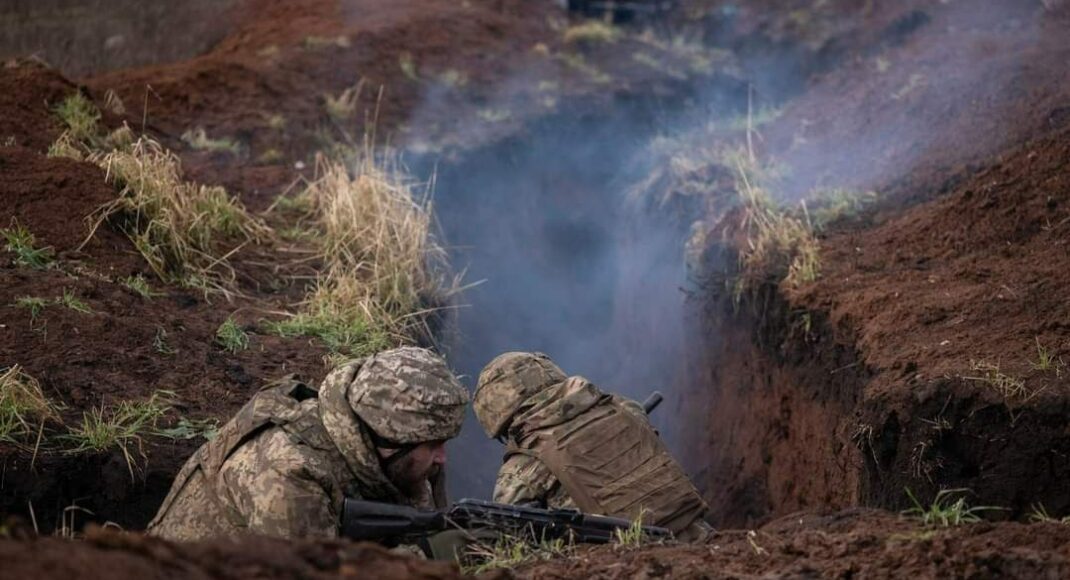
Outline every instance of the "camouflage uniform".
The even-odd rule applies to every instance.
[[[341,366],[328,375],[317,392],[293,380],[266,387],[189,459],[176,478],[171,490],[149,528],[149,532],[172,540],[194,540],[247,533],[284,537],[334,537],[338,534],[342,502],[345,496],[422,507],[432,507],[433,485],[428,481],[419,497],[407,497],[385,476],[377,443],[403,448],[424,442],[454,438],[459,431],[469,396],[440,358],[427,350],[405,347]]]
[[[516,504],[532,504],[556,508],[577,508],[575,503],[548,467],[536,458],[527,455],[513,454],[508,457],[499,470],[494,491],[494,501],[499,503]],[[613,396],[614,400],[628,411],[646,421],[650,420],[641,404],[626,398]],[[546,398],[546,394],[532,399],[536,405]]]
[[[712,530],[701,518],[707,507],[659,441],[640,404],[603,393],[583,377],[568,377],[542,353],[505,353],[486,366],[479,377],[474,404],[477,417],[490,437],[505,438],[508,451],[495,486],[494,501],[517,504],[530,503],[552,507],[578,508],[611,516],[632,518],[644,512],[647,522],[670,527],[681,541],[704,540]],[[596,421],[608,428],[621,430],[619,439],[632,441],[644,450],[640,455],[627,444],[607,455],[615,458],[599,469],[591,469],[591,461],[602,460],[589,444],[614,446],[613,440],[598,442],[598,435],[578,435],[586,424]],[[661,497],[649,490],[663,486],[669,491]],[[634,468],[622,466],[629,461],[643,473],[630,473]],[[653,504],[653,514],[644,511]]]

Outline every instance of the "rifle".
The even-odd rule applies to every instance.
[[[634,523],[624,519],[583,513],[575,509],[546,509],[522,505],[501,504],[475,499],[463,499],[444,510],[421,510],[412,507],[346,498],[344,502],[341,531],[343,536],[356,541],[373,541],[389,545],[416,543],[438,532],[454,529],[475,531],[488,530],[541,541],[562,538],[583,543],[607,543],[613,540],[618,530],[628,530]],[[642,526],[643,533],[652,540],[667,540],[673,536],[665,527]]]

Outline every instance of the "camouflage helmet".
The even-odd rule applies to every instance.
[[[565,374],[547,355],[540,353],[510,352],[498,356],[485,366],[479,377],[473,404],[477,418],[489,437],[498,437],[502,435],[513,416],[524,401],[542,390],[567,379]]]
[[[414,347],[402,347],[379,353],[371,357],[347,364],[332,371],[320,388],[321,414],[324,424],[336,442],[347,448],[356,446],[361,423],[381,440],[399,446],[413,445],[425,442],[453,438],[459,433],[469,398],[467,390],[459,382],[441,358],[428,350]]]
[[[347,397],[352,410],[376,435],[394,444],[409,445],[429,441],[451,439],[459,433],[469,398],[467,390],[456,378],[442,358],[426,349],[411,347],[402,347],[382,352],[366,360],[356,375]]]

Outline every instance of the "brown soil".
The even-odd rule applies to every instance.
[[[717,289],[694,305],[705,324],[688,407],[690,435],[710,452],[691,462],[711,500],[716,522],[746,524],[799,509],[858,505],[905,506],[907,487],[926,499],[943,487],[971,488],[974,503],[1006,507],[1006,517],[1020,517],[1039,503],[1060,514],[1069,509],[1064,484],[1070,471],[1065,423],[1067,387],[1063,369],[1036,370],[1037,342],[1060,358],[1070,346],[1066,306],[1062,296],[1068,264],[1065,109],[1070,100],[1064,80],[1070,47],[1062,22],[1033,4],[989,2],[982,6],[940,8],[914,3],[926,15],[924,27],[901,43],[852,60],[818,79],[763,132],[762,151],[790,168],[780,192],[790,199],[816,187],[879,191],[884,199],[866,215],[842,222],[821,240],[821,279],[802,288],[767,287],[738,309]],[[1002,395],[973,364],[997,364],[1004,375],[1025,381],[1022,390]],[[717,264],[733,260],[732,244],[712,247],[709,257]],[[717,224],[732,233],[732,215]]]
[[[7,147],[22,146],[42,152],[46,151],[61,131],[60,123],[49,110],[76,90],[74,85],[53,70],[38,62],[25,59],[12,59],[0,64],[0,85],[4,90],[0,92],[0,108],[4,113],[0,118],[0,146]]]
[[[55,267],[41,271],[16,266],[6,256],[0,269],[0,307],[4,312],[0,341],[0,361],[20,365],[43,384],[47,395],[64,406],[64,421],[79,424],[85,411],[127,400],[143,400],[162,389],[179,395],[166,423],[172,424],[181,416],[191,419],[222,418],[232,414],[264,381],[294,371],[313,381],[324,375],[323,348],[304,341],[257,334],[256,324],[296,300],[301,288],[287,277],[295,272],[283,262],[272,271],[260,265],[273,248],[244,251],[235,257],[243,296],[229,302],[220,297],[209,300],[196,291],[163,287],[125,237],[104,225],[87,241],[91,227],[86,217],[117,195],[97,166],[64,158],[49,158],[41,153],[58,134],[49,106],[76,89],[69,82],[31,62],[0,69],[0,95],[18,95],[25,100],[3,119],[19,145],[0,148],[0,189],[5,209],[0,218],[5,227],[14,220],[35,234],[39,246],[51,247],[56,255]],[[136,463],[131,474],[121,453],[74,456],[42,450],[37,454],[8,447],[2,448],[3,470],[0,512],[28,514],[32,509],[44,528],[58,527],[63,509],[74,502],[106,519],[128,526],[142,526],[154,512],[178,468],[198,442],[152,439],[131,452]],[[213,343],[216,329],[230,315],[249,328],[252,349],[231,356]],[[71,291],[94,311],[87,315],[52,304],[35,320],[14,302],[21,297],[57,298]],[[161,296],[146,300],[123,286],[123,278],[141,273]],[[153,342],[162,335],[172,352],[162,353]]]
[[[1070,528],[1057,524],[980,524],[951,529],[925,529],[907,520],[878,511],[854,510],[831,515],[791,515],[770,523],[755,531],[720,532],[705,545],[624,550],[608,548],[587,551],[571,559],[540,564],[521,569],[517,576],[534,579],[571,578],[701,578],[724,579],[779,578],[1061,578],[1070,573]]]
[[[80,579],[113,578],[117,580],[185,578],[206,579],[314,579],[372,577],[385,579],[447,579],[461,577],[455,565],[443,562],[422,561],[388,551],[375,545],[334,542],[291,542],[262,538],[251,538],[204,543],[177,544],[150,537],[97,529],[91,531],[85,541],[75,542],[52,538],[0,540],[0,555],[4,562],[4,576],[9,578]]]
[[[194,177],[240,190],[251,207],[262,210],[293,178],[292,163],[310,163],[312,153],[336,142],[359,144],[366,128],[373,126],[380,138],[418,151],[455,152],[511,136],[532,120],[555,112],[565,100],[575,109],[585,100],[593,108],[624,92],[652,95],[679,91],[679,73],[671,70],[686,59],[633,40],[603,45],[569,46],[562,39],[568,22],[552,3],[517,0],[476,0],[461,3],[432,0],[407,0],[385,3],[380,0],[304,0],[300,2],[244,0],[230,11],[234,29],[208,53],[188,61],[105,74],[85,80],[97,97],[113,89],[124,101],[132,125],[140,126],[144,116],[149,128],[163,134],[175,149],[183,152]],[[236,158],[191,152],[177,138],[187,130],[202,126],[210,136],[235,139],[245,151]],[[325,106],[327,96],[336,96],[359,83],[365,83],[357,110],[350,119],[331,119]],[[642,50],[664,60],[664,70],[639,65],[618,56]],[[282,155],[282,162],[264,155]],[[721,70],[731,63],[716,63]]]

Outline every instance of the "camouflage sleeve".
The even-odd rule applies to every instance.
[[[338,536],[339,515],[331,497],[321,481],[308,470],[308,463],[298,447],[291,444],[285,434],[280,430],[240,448],[227,461],[222,472],[232,503],[245,520],[248,532],[284,538],[333,538]]]
[[[514,504],[535,503],[542,505],[546,505],[552,489],[558,482],[548,468],[535,458],[522,455],[512,455],[503,465],[499,471],[494,492],[494,501],[500,503]]]

